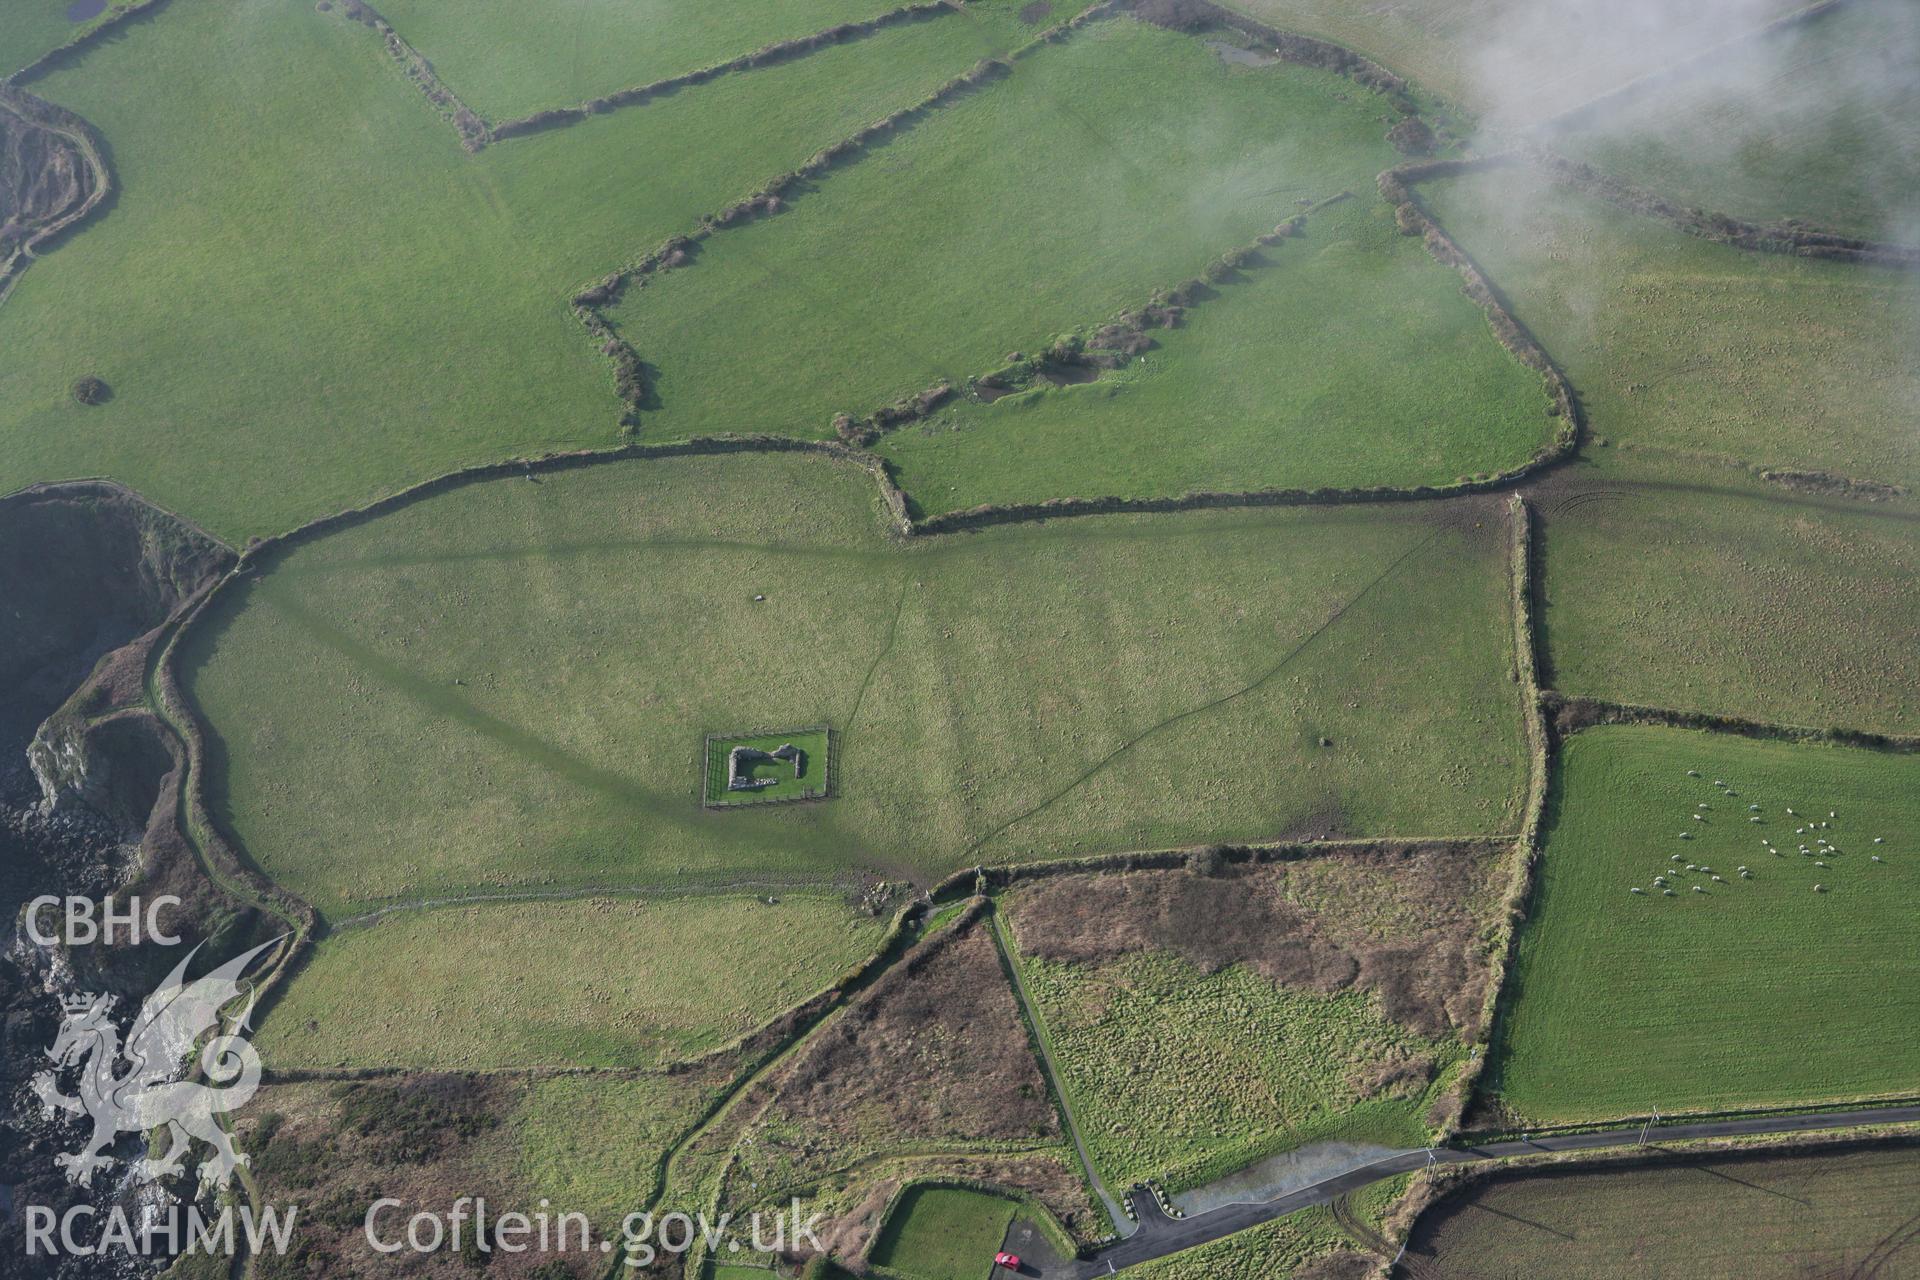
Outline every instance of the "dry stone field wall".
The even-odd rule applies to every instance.
[[[1418,89],[1361,54],[1258,22],[1202,0],[1102,0],[1033,35],[1030,44],[978,63],[917,101],[867,124],[569,294],[555,281],[555,302],[575,318],[610,368],[627,439],[608,447],[481,461],[249,543],[194,580],[120,669],[115,717],[156,734],[170,752],[166,793],[142,839],[191,859],[204,888],[287,933],[262,983],[266,1014],[328,926],[313,907],[262,874],[210,798],[209,773],[221,764],[182,675],[183,642],[224,592],[244,592],[297,549],[434,496],[487,482],[678,457],[819,454],[869,477],[888,536],[918,553],[985,528],[1083,518],[1249,508],[1426,502],[1503,492],[1511,561],[1510,627],[1528,767],[1519,827],[1491,843],[1504,861],[1498,912],[1484,937],[1489,975],[1473,1016],[1462,1019],[1474,1056],[1430,1128],[1435,1142],[1501,1119],[1474,1110],[1474,1096],[1500,1031],[1504,983],[1534,902],[1550,797],[1566,739],[1595,726],[1631,724],[1903,754],[1920,751],[1920,735],[1838,725],[1819,729],[1568,693],[1555,688],[1542,621],[1541,536],[1531,498],[1537,484],[1589,454],[1594,443],[1579,389],[1504,292],[1422,200],[1421,186],[1521,165],[1628,214],[1735,250],[1825,260],[1863,269],[1920,267],[1920,246],[1845,235],[1800,223],[1761,224],[1683,205],[1533,143],[1483,156],[1459,146],[1380,172],[1375,189],[1334,198],[1382,201],[1396,228],[1453,271],[1501,348],[1540,378],[1553,435],[1530,456],[1497,473],[1443,484],[1258,489],[1158,497],[1074,496],[991,505],[919,518],[889,464],[868,450],[885,435],[931,416],[958,397],[987,400],[1069,369],[1097,380],[1146,350],[1258,255],[1291,253],[1317,205],[1088,330],[966,380],[940,379],[860,415],[837,416],[832,441],[747,433],[658,442],[639,439],[656,392],[647,360],[608,320],[611,306],[670,272],[698,271],[701,253],[726,231],[804,209],[806,194],[967,95],[990,94],[1041,46],[1073,38],[1092,23],[1142,20],[1183,32],[1234,33],[1282,60],[1333,72],[1384,96],[1405,122],[1420,120]],[[1053,1236],[1085,1248],[1105,1232],[1089,1190],[1061,1173],[1069,1133],[1031,1023],[986,948],[998,897],[1014,887],[1093,873],[1244,867],[1340,855],[1487,854],[1487,836],[1444,832],[1418,840],[1287,839],[962,868],[889,904],[891,923],[875,953],[770,1022],[748,1029],[700,1064],[723,1076],[660,1156],[650,1206],[672,1190],[743,1203],[748,1158],[769,1160],[798,1186],[840,1178],[832,1204],[849,1255],[864,1258],[892,1207],[915,1185],[969,1186],[1031,1195]],[[15,74],[0,91],[0,301],[33,258],[70,241],[91,217],[110,216],[115,190],[108,148],[84,120],[22,88],[142,21],[165,21],[165,0],[143,0]],[[372,31],[469,153],[556,130],[903,26],[951,19],[967,0],[919,2],[579,103],[498,122],[478,116],[390,22],[362,0],[321,0]],[[856,1142],[856,1122],[829,1115],[822,1082],[870,1070],[860,1086],[878,1095],[901,1079],[935,1092],[959,1073],[979,1089],[960,1116],[918,1114],[895,1098],[900,1122],[927,1150],[861,1152],[871,1178],[833,1161],[828,1140]],[[1022,1041],[989,1079],[958,1052],[966,1027],[931,1050],[912,1042],[913,1027],[959,1009]],[[1781,467],[1765,474],[1782,489],[1879,504],[1908,497],[1902,485]],[[1438,1178],[1416,1182],[1387,1234],[1405,1240],[1421,1210],[1458,1186]],[[978,1000],[902,997],[917,976],[958,964],[970,967],[942,978]],[[789,1166],[742,1140],[773,1127],[773,1145],[803,1133]],[[1404,129],[1409,151],[1434,146],[1433,132]],[[883,1048],[855,1043],[869,1023],[888,1033]],[[792,761],[787,748],[741,758]],[[939,912],[958,909],[926,938]]]

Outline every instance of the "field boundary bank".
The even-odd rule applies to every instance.
[[[1513,638],[1528,756],[1528,784],[1521,831],[1512,844],[1509,881],[1499,907],[1494,936],[1488,943],[1490,972],[1479,1024],[1483,1031],[1456,1083],[1456,1103],[1442,1133],[1451,1140],[1475,1106],[1481,1079],[1498,1045],[1508,980],[1521,933],[1527,920],[1542,844],[1541,835],[1555,761],[1555,736],[1545,713],[1545,694],[1539,683],[1538,632],[1534,609],[1538,565],[1535,528],[1530,505],[1521,494],[1510,497],[1510,597]]]
[[[1209,844],[1018,863],[983,864],[953,872],[926,891],[925,901],[937,906],[1005,890],[1023,882],[1075,875],[1136,871],[1167,871],[1185,869],[1196,854],[1212,849],[1228,864],[1254,866],[1305,860],[1339,852],[1380,853],[1417,851],[1494,853],[1509,845],[1512,837],[1472,836],[1468,837],[1389,837],[1302,841],[1280,841],[1232,845]]]
[[[672,236],[572,294],[571,305],[575,316],[613,365],[616,396],[628,406],[621,425],[627,433],[638,434],[641,413],[654,405],[643,359],[605,317],[604,308],[621,300],[628,287],[644,287],[648,277],[690,264],[701,245],[719,231],[786,211],[802,187],[830,171],[863,161],[873,149],[915,128],[956,99],[1013,73],[1015,63],[1039,48],[1067,37],[1089,22],[1112,15],[1119,0],[1101,0],[1067,20],[1045,30],[1003,56],[980,59],[974,66],[917,100],[819,150],[796,168],[767,180],[751,194],[699,219],[692,231]]]
[[[1352,197],[1351,191],[1340,191],[1287,218],[1245,244],[1229,248],[1208,262],[1200,274],[1174,285],[1153,287],[1142,305],[1125,309],[1103,322],[1080,326],[1041,350],[966,380],[967,399],[983,404],[1031,390],[1035,384],[1071,370],[1088,371],[1092,383],[1104,373],[1124,367],[1134,356],[1158,346],[1150,332],[1178,328],[1188,311],[1222,296],[1220,286],[1248,282],[1247,269],[1272,265],[1260,252],[1304,233],[1311,214]],[[847,413],[836,414],[832,423],[836,436],[853,447],[869,447],[883,436],[927,416],[956,394],[952,383],[944,378],[915,395],[903,396],[857,420]]]
[[[600,898],[680,900],[705,897],[752,896],[771,891],[794,893],[842,892],[855,887],[853,878],[816,878],[732,880],[709,883],[694,881],[620,885],[608,884],[549,890],[503,891],[407,900],[393,903],[335,921],[326,921],[325,937],[372,927],[391,916],[471,906],[562,903]]]
[[[535,1079],[590,1077],[648,1080],[684,1075],[689,1072],[637,1067],[606,1067],[539,1065],[500,1067],[419,1067],[383,1065],[379,1066],[322,1068],[301,1067],[277,1069],[262,1067],[262,1084],[339,1083],[365,1082],[412,1076],[514,1078]]]
[[[489,143],[563,127],[707,82],[727,74],[773,66],[803,57],[819,49],[865,39],[888,28],[965,12],[964,0],[930,0],[902,5],[861,21],[841,23],[810,34],[768,44],[747,54],[639,85],[632,86],[574,105],[546,109],[489,125]]]
[[[440,78],[430,62],[381,14],[363,0],[341,0],[340,8],[346,19],[366,26],[380,36],[389,54],[441,117],[454,129],[466,151],[474,154],[485,146],[490,136],[488,123],[475,112]],[[332,0],[319,0],[322,11],[332,8]]]
[[[716,1121],[738,1099],[752,1111],[728,1147],[726,1155],[704,1184],[712,1186],[711,1209],[718,1214],[737,1185],[741,1140],[747,1129],[776,1103],[787,1081],[771,1079],[773,1073],[798,1068],[818,1035],[837,1022],[828,1016],[850,1017],[859,1000],[878,999],[884,982],[911,980],[923,966],[979,928],[987,931],[986,946],[997,948],[993,933],[994,903],[987,897],[975,896],[949,925],[915,939],[840,1002],[771,1051],[744,1081],[713,1108]],[[1037,1146],[1031,1142],[967,1144],[950,1151],[931,1150],[926,1143],[897,1153],[879,1152],[843,1167],[848,1170],[872,1161],[902,1160],[907,1162],[965,1156],[988,1160],[1001,1156],[1029,1154],[1042,1150],[1061,1157],[1063,1166],[1072,1167],[1065,1151],[1070,1131],[1063,1127],[1060,1139]],[[688,1274],[699,1274],[708,1257],[702,1244],[688,1255]],[[925,910],[925,902],[915,902],[902,915]],[[1083,1251],[1077,1243],[1072,1246],[1072,1257]],[[1018,1015],[1018,994],[1010,992]],[[1047,1071],[1037,1064],[1044,1080]],[[761,1096],[746,1097],[758,1089]]]
[[[34,482],[0,495],[0,505],[16,502],[30,503],[67,497],[120,497],[144,506],[160,514],[215,546],[237,554],[237,549],[226,541],[206,530],[190,519],[146,497],[136,490],[110,477],[90,476],[54,481]]]
[[[1210,1242],[1403,1174],[1416,1175],[1409,1194],[1388,1211],[1387,1229],[1398,1230],[1402,1209],[1427,1203],[1436,1174],[1492,1172],[1507,1169],[1523,1175],[1555,1162],[1571,1167],[1596,1153],[1622,1155],[1621,1148],[1638,1149],[1642,1127],[1631,1125],[1558,1139],[1560,1147],[1514,1142],[1471,1146],[1450,1145],[1387,1156],[1260,1204],[1224,1207],[1180,1222],[1188,1229],[1169,1245],[1161,1241],[1125,1242],[1102,1249],[1070,1273],[1085,1280],[1106,1275],[1123,1264],[1130,1267]],[[1860,1112],[1861,1123],[1847,1126],[1848,1111],[1805,1116],[1797,1127],[1775,1119],[1771,1127],[1755,1127],[1724,1133],[1698,1133],[1699,1126],[1680,1124],[1659,1127],[1651,1132],[1685,1148],[1660,1147],[1679,1159],[1722,1151],[1783,1151],[1820,1130],[1853,1130],[1826,1138],[1836,1146],[1893,1140],[1913,1132],[1906,1127],[1920,1120],[1920,1107],[1894,1115],[1885,1110]]]
[[[1756,1134],[1759,1140],[1715,1138],[1684,1140],[1685,1146],[1649,1145],[1570,1152],[1542,1152],[1537,1155],[1438,1166],[1416,1181],[1405,1203],[1415,1211],[1405,1233],[1409,1260],[1416,1245],[1424,1243],[1419,1233],[1426,1214],[1446,1211],[1455,1200],[1489,1184],[1560,1178],[1595,1177],[1644,1169],[1697,1165],[1705,1160],[1742,1164],[1789,1158],[1819,1158],[1855,1152],[1906,1151],[1920,1145],[1920,1135],[1908,1127],[1873,1127],[1859,1133]]]
[[[820,1032],[892,973],[925,963],[980,920],[992,905],[986,898],[977,898],[947,927],[909,940],[906,936],[909,923],[928,919],[925,902],[912,902],[898,913],[886,947],[805,1005],[789,1011],[792,1022],[784,1037],[772,1040],[754,1057],[743,1056],[741,1068],[726,1086],[716,1091],[702,1111],[656,1159],[654,1189],[642,1208],[651,1211],[670,1189],[676,1160],[739,1106],[747,1113],[716,1168],[686,1189],[696,1193],[703,1184],[712,1188],[715,1207],[725,1198],[738,1160],[739,1137],[777,1099],[785,1081],[771,1078],[796,1062]],[[688,1257],[690,1272],[705,1266],[704,1249],[698,1246]]]
[[[1140,19],[1188,34],[1222,28],[1235,31],[1266,46],[1281,61],[1332,71],[1387,96],[1404,117],[1418,114],[1408,81],[1365,54],[1331,40],[1276,28],[1209,0],[1177,0],[1178,15],[1164,22],[1150,16]],[[1117,8],[1135,9],[1136,0],[1116,0]]]
[[[1610,175],[1590,163],[1574,160],[1541,146],[1524,145],[1487,161],[1526,162],[1545,172],[1554,182],[1629,214],[1656,221],[1688,235],[1748,251],[1843,262],[1854,265],[1920,270],[1920,246],[1851,236],[1797,220],[1759,224],[1721,212],[1685,206],[1648,189]]]
[[[366,0],[341,0],[343,16],[376,32],[403,71],[459,136],[463,149],[472,154],[504,140],[550,131],[703,84],[727,74],[774,66],[806,56],[820,49],[864,39],[890,27],[964,12],[964,0],[929,0],[903,5],[857,22],[840,23],[817,32],[768,44],[747,54],[622,89],[573,105],[545,109],[495,123],[472,109],[396,26]]]
[[[1074,1257],[1081,1249],[1050,1209],[1035,1197],[1018,1189],[984,1180],[954,1175],[933,1174],[904,1179],[890,1196],[877,1216],[873,1235],[866,1251],[868,1258],[889,1225],[890,1219],[901,1203],[910,1193],[922,1190],[953,1189],[977,1192],[1008,1200],[1036,1216],[1036,1225],[1052,1246],[1066,1257]]]
[[[1771,722],[1748,718],[1634,704],[1547,691],[1542,694],[1543,709],[1551,715],[1555,732],[1562,736],[1605,725],[1652,725],[1795,743],[1822,744],[1900,754],[1920,753],[1920,735],[1889,733],[1840,727],[1823,728]]]
[[[1084,1138],[1065,1083],[1055,1061],[1049,1032],[1028,992],[1012,940],[1007,935],[1004,914],[996,903],[987,922],[987,931],[1010,992],[1032,1056],[1045,1080],[1062,1132],[1079,1161],[1087,1189],[1114,1237],[1131,1234],[1121,1223],[1134,1217],[1129,1208],[1111,1194]]]
[[[1137,13],[1135,0],[1100,0],[1001,56],[986,59],[917,102],[820,151],[800,167],[771,179],[753,194],[703,218],[693,232],[669,238],[654,249],[574,293],[575,314],[615,367],[617,395],[630,406],[622,427],[637,432],[641,414],[653,406],[642,357],[607,320],[601,309],[620,300],[628,286],[646,283],[645,277],[691,264],[698,248],[715,232],[785,211],[801,185],[864,157],[872,146],[914,126],[965,92],[1011,74],[1016,62],[1096,21],[1123,15],[1189,36],[1211,29],[1230,29],[1271,48],[1279,61],[1332,71],[1384,96],[1403,117],[1418,116],[1406,82],[1373,61],[1333,42],[1271,28],[1205,0],[1186,0],[1177,19]],[[1158,289],[1146,307],[1125,313],[1102,329],[1172,327],[1172,321],[1161,319],[1169,301],[1160,295],[1184,291],[1195,296],[1172,307],[1175,314],[1247,262],[1262,248],[1299,231],[1298,215],[1250,244],[1228,249],[1200,276],[1168,289]],[[832,419],[836,434],[847,444],[865,447],[887,431],[926,416],[953,395],[952,382],[942,378],[917,393],[908,393],[858,419],[843,411]],[[1038,372],[1045,365],[1103,367],[1077,346],[1070,353],[1053,352],[971,379],[970,387],[993,386],[995,379]],[[1350,194],[1344,192],[1315,205],[1313,212]],[[1228,274],[1210,279],[1216,269]]]
[[[50,72],[77,60],[94,46],[139,20],[149,19],[168,4],[170,0],[138,0],[97,25],[75,36],[0,80],[0,87],[18,87],[39,79]]]
[[[1889,1111],[1920,1110],[1920,1093],[1863,1096],[1808,1103],[1662,1114],[1649,1132],[1706,1125],[1751,1123],[1790,1126],[1796,1122],[1841,1118],[1857,1113],[1870,1117]],[[1610,1134],[1647,1125],[1650,1115],[1638,1112],[1563,1124],[1465,1131],[1460,1137],[1461,1149]],[[1794,1132],[1790,1127],[1775,1131]]]
[[[0,81],[0,114],[15,116],[26,128],[49,133],[71,144],[90,174],[90,189],[78,204],[67,207],[45,224],[28,230],[17,246],[0,261],[0,305],[4,303],[18,279],[43,252],[51,250],[118,199],[118,186],[106,157],[106,141],[84,117],[15,86],[11,80]]]
[[[805,1024],[831,1012],[833,1008],[887,970],[916,940],[910,936],[925,919],[925,903],[916,899],[896,911],[871,953],[844,969],[831,982],[728,1040],[684,1057],[664,1059],[652,1067],[577,1067],[548,1065],[488,1068],[419,1067],[390,1065],[330,1068],[319,1067],[291,1068],[272,1074],[285,1081],[294,1077],[356,1079],[415,1074],[492,1075],[529,1074],[533,1075],[622,1074],[638,1078],[670,1078],[739,1060],[735,1078],[767,1061],[806,1029]]]

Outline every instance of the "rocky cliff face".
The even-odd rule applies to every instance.
[[[149,645],[157,629],[194,593],[226,571],[234,558],[229,550],[115,486],[82,484],[32,490],[0,500],[0,904],[4,943],[0,948],[0,1277],[109,1274],[110,1265],[80,1258],[61,1265],[26,1257],[5,1209],[29,1203],[61,1209],[86,1194],[66,1186],[51,1157],[75,1144],[63,1127],[44,1121],[25,1089],[57,1027],[59,994],[72,989],[129,989],[135,1008],[148,977],[142,957],[106,951],[68,952],[36,946],[19,929],[20,908],[36,894],[103,896],[120,890],[131,878],[154,876],[149,817],[168,807],[175,756],[159,726],[137,710]]]

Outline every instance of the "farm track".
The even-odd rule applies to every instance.
[[[1203,1245],[1306,1208],[1325,1205],[1377,1181],[1436,1165],[1453,1165],[1503,1161],[1532,1156],[1644,1145],[1656,1138],[1667,1142],[1809,1132],[1831,1129],[1920,1122],[1920,1105],[1785,1115],[1757,1116],[1648,1127],[1635,1125],[1590,1132],[1405,1152],[1384,1158],[1315,1185],[1263,1203],[1229,1206],[1179,1221],[1165,1218],[1152,1204],[1142,1204],[1141,1230],[1123,1243],[1095,1252],[1090,1258],[1035,1272],[1045,1280],[1088,1280]],[[1882,1241],[1858,1280],[1869,1280],[1900,1249],[1916,1240],[1916,1232],[1903,1228]],[[1419,1280],[1420,1271],[1398,1271]]]
[[[1191,1248],[1311,1205],[1333,1202],[1357,1188],[1425,1165],[1427,1153],[1414,1152],[1388,1158],[1319,1185],[1261,1205],[1232,1206],[1182,1221],[1166,1219],[1146,1200],[1139,1235],[1080,1264],[1071,1263],[1042,1275],[1094,1276]],[[1894,1107],[1875,1110],[1745,1118],[1666,1126],[1652,1132],[1669,1140],[1795,1132],[1865,1124],[1920,1122],[1920,1107]],[[1147,737],[1182,720],[1231,701],[1259,688],[1431,540],[1431,534],[1366,585],[1256,682],[1214,701],[1178,714],[1143,731],[1051,797],[972,843],[969,853],[1068,794]],[[1642,1135],[1640,1126],[1437,1150],[1435,1162],[1454,1164],[1633,1145]],[[753,1085],[809,1040],[816,1023],[753,1073],[662,1162],[662,1188],[678,1152],[711,1127]],[[159,666],[173,662],[171,642],[192,625],[191,615],[172,628],[168,643],[156,647],[156,668],[148,672],[148,696],[158,715],[192,755],[195,739],[178,724],[159,686]],[[1848,1280],[1874,1280],[1900,1251],[1920,1242],[1914,1219],[1883,1238]],[[591,895],[593,890],[550,895],[492,895],[405,904],[342,921],[342,927],[366,923],[392,911],[469,902]],[[253,900],[246,887],[222,875],[184,816],[182,824],[208,875],[221,890],[248,902]],[[855,699],[849,721],[857,715],[868,686],[892,648],[905,601],[905,585],[887,637]],[[1562,515],[1588,503],[1624,496],[1614,490],[1576,494],[1549,512]],[[1067,1118],[1072,1139],[1101,1197],[1110,1202],[1069,1114]],[[1774,501],[1854,510],[1858,505],[1782,495]],[[1672,483],[1651,483],[1635,487],[1691,492],[1705,487]],[[1024,1011],[1034,1015],[1015,968],[1013,984]],[[1058,1089],[1058,1077],[1042,1040],[1043,1063]],[[1920,514],[1885,512],[1893,520],[1920,520]],[[1522,488],[1527,476],[1500,487]],[[204,764],[196,758],[188,768],[197,772]],[[1421,1270],[1402,1268],[1418,1280]],[[995,942],[1003,946],[995,919]],[[183,789],[190,774],[183,770]]]

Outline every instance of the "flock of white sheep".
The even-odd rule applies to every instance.
[[[1692,894],[1709,894],[1711,885],[1728,883],[1725,877],[1705,862],[1689,861],[1685,853],[1673,853],[1665,866],[1653,875],[1650,887],[1630,886],[1629,894],[1643,896],[1652,893],[1667,897],[1678,896],[1684,884]],[[1793,823],[1797,857],[1810,861],[1815,870],[1831,870],[1844,851],[1833,840],[1838,813],[1830,809],[1823,819],[1806,816],[1787,806],[1783,816]],[[1768,825],[1765,811],[1759,803],[1747,803],[1743,812],[1735,805],[1727,806],[1731,812],[1745,817],[1750,825]],[[1700,801],[1688,818],[1695,824],[1710,824],[1721,816],[1712,802]],[[1738,801],[1740,793],[1722,778],[1711,782],[1722,802]],[[1767,836],[1759,836],[1760,846],[1773,857],[1785,860],[1792,856]],[[1752,880],[1755,874],[1746,864],[1732,869],[1739,879]],[[1680,840],[1692,841],[1698,828],[1692,826],[1677,833]],[[1826,882],[1816,879],[1811,886],[1814,893],[1828,893]],[[1870,863],[1884,863],[1881,852],[1870,853]],[[1695,780],[1702,776],[1698,770],[1689,769],[1686,776]],[[1873,837],[1873,846],[1884,846],[1884,837]]]

